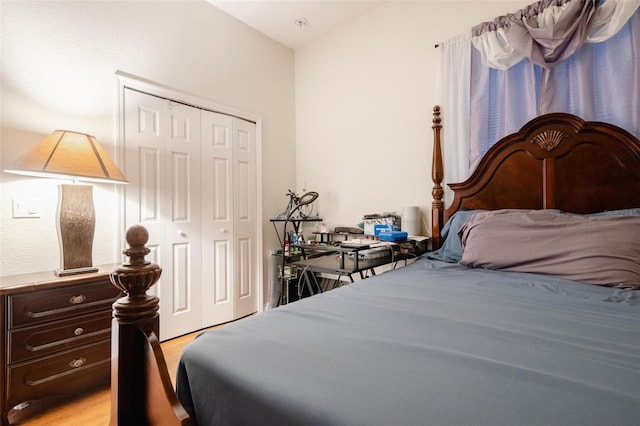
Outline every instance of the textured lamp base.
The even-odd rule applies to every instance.
[[[58,225],[58,231],[61,253],[61,267],[53,272],[58,276],[88,273],[98,271],[92,265],[92,247],[95,228],[95,214],[92,195],[93,189],[91,185],[63,184],[59,186]]]

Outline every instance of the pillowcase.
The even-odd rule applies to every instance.
[[[640,289],[640,216],[600,216],[572,214],[549,210],[499,210],[475,214],[467,220],[461,229],[462,258],[460,263],[472,267],[544,274],[587,283],[624,288]]]
[[[450,263],[459,263],[462,257],[462,248],[459,235],[458,236],[460,229],[467,219],[477,213],[484,212],[487,210],[461,210],[453,214],[446,223],[441,232],[441,236],[444,240],[443,245],[438,249],[427,254],[428,258],[442,261]]]

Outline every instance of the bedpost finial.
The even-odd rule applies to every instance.
[[[148,241],[149,236],[148,232],[144,226],[140,225],[133,225],[127,230],[126,235],[126,239],[130,246],[144,246]]]
[[[140,225],[133,225],[127,230],[126,239],[129,247],[122,252],[131,259],[126,265],[142,265],[149,264],[149,262],[145,260],[145,256],[151,252],[145,245],[147,243],[149,236],[148,232],[144,226]]]
[[[432,123],[433,121],[433,127],[441,127],[441,121],[442,121],[440,117],[440,107],[439,105],[435,105],[433,108],[433,118]]]
[[[114,317],[124,321],[133,321],[141,318],[154,317],[158,310],[158,298],[146,294],[147,290],[159,280],[162,270],[158,265],[145,260],[145,256],[150,253],[150,249],[144,245],[149,239],[148,231],[142,225],[134,225],[127,230],[126,237],[129,247],[122,252],[131,259],[115,269],[110,275],[110,279],[113,285],[128,295],[124,298],[119,300],[114,304]],[[128,299],[128,302],[122,299]]]

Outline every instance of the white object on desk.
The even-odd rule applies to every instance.
[[[346,240],[341,243],[341,247],[350,248],[358,248],[367,247],[371,245],[371,244],[375,242],[375,240],[365,239],[349,239],[351,240]]]
[[[401,219],[401,230],[406,232],[410,235],[416,235],[420,233],[420,210],[418,206],[409,206],[404,209]]]

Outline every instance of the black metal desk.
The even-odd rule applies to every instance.
[[[300,271],[299,275],[311,294],[315,294],[315,290],[322,293],[322,288],[317,279],[316,273],[322,273],[337,276],[336,283],[344,276],[348,277],[350,282],[354,283],[353,274],[358,273],[362,279],[366,278],[365,273],[375,274],[375,267],[392,263],[395,259],[395,250],[399,246],[392,244],[375,246],[351,247],[343,247],[326,244],[306,244],[295,246],[302,250],[303,259],[290,264]],[[360,252],[377,248],[387,249],[389,254],[370,259],[360,259]]]
[[[348,276],[353,283],[351,275],[355,273],[361,273],[370,270],[375,274],[374,267],[383,265],[390,262],[393,257],[394,244],[376,246],[348,247],[343,247],[334,245],[320,244],[305,244],[294,246],[302,250],[303,259],[294,263],[297,267],[312,268],[317,272],[324,272],[342,276]],[[377,249],[379,248],[388,250],[388,255],[370,259],[360,259],[360,252],[367,250]]]

